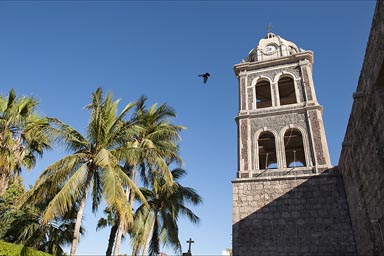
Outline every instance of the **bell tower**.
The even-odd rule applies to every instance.
[[[234,70],[239,82],[239,112],[236,120],[238,127],[238,169],[237,178],[254,178],[264,176],[281,176],[295,174],[314,174],[323,172],[331,167],[327,143],[322,118],[322,107],[317,100],[312,75],[313,52],[298,48],[295,44],[269,32],[265,38],[260,40],[258,45],[249,52],[247,59],[234,66]]]
[[[232,181],[233,196],[232,207],[232,255],[312,255],[354,255],[355,247],[342,180],[336,168],[331,166],[322,117],[322,108],[317,99],[312,74],[313,52],[299,48],[293,43],[269,31],[265,38],[261,39],[256,47],[249,52],[247,58],[234,66],[234,71],[238,79],[239,93],[239,111],[236,120],[238,131],[238,166],[236,179]]]

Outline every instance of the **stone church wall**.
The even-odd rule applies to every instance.
[[[341,176],[336,173],[324,173],[319,175],[314,175],[291,177],[263,179],[245,179],[233,181],[233,255],[331,255],[356,255],[356,251],[351,227],[351,223],[342,180]]]
[[[338,164],[344,180],[357,248],[358,255],[384,255],[384,140],[384,35],[384,1],[377,1],[364,61],[356,91],[353,96],[354,100],[340,158]]]

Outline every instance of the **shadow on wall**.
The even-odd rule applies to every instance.
[[[253,198],[257,197],[254,209],[259,208],[241,220],[233,225],[233,255],[344,255],[357,255],[351,225],[350,217],[343,184],[341,176],[332,174],[322,174],[317,176],[287,180],[261,181],[254,180],[249,182],[257,183],[258,190],[253,189]],[[293,189],[271,201],[280,190],[282,185],[289,186]],[[251,208],[241,205],[242,210]],[[260,208],[257,205],[265,205]]]

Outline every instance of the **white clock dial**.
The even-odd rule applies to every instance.
[[[264,53],[266,54],[270,54],[274,53],[277,49],[277,46],[273,44],[269,45],[267,45],[264,49]]]

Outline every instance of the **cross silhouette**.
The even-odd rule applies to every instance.
[[[185,242],[189,243],[189,246],[188,253],[191,253],[191,244],[195,242],[190,238],[188,241]]]

